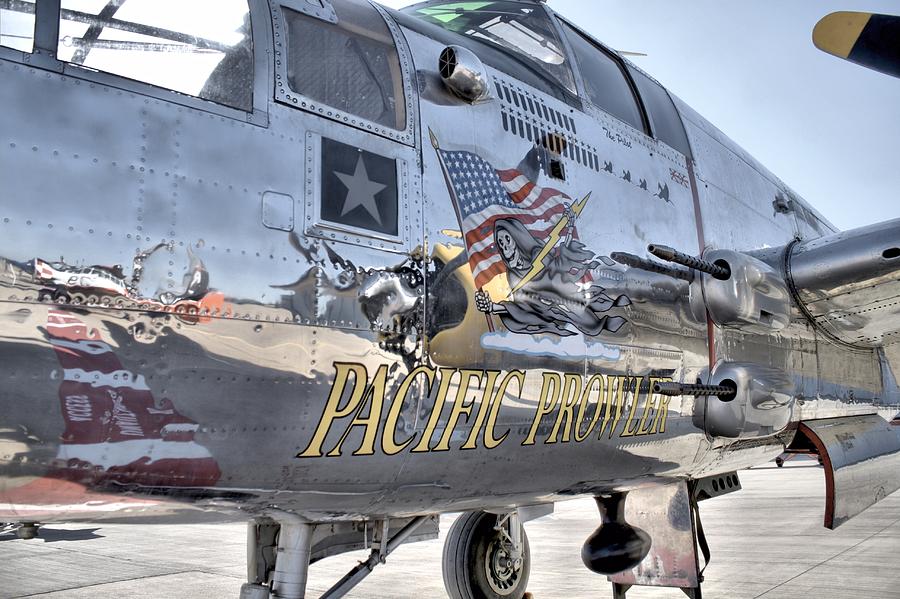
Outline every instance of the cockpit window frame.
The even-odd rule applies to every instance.
[[[558,14],[554,13],[554,23],[564,44],[573,67],[580,97],[585,105],[643,134],[648,137],[652,137],[651,121],[638,88],[629,71],[625,62],[617,53],[580,27]],[[597,51],[602,53],[616,63],[630,90],[638,111],[642,125],[642,129],[638,129],[631,123],[620,118],[594,103],[583,76],[579,62],[564,30],[564,26],[570,27],[575,33],[580,35],[596,47]]]
[[[650,75],[636,65],[620,56],[617,52],[562,16],[555,13],[555,21],[570,57],[574,57],[574,52],[567,36],[563,30],[563,25],[567,26],[593,44],[601,51],[616,62],[629,85],[638,108],[644,128],[644,135],[668,147],[690,159],[693,159],[693,150],[685,129],[684,120],[674,103],[671,93]],[[634,75],[635,72],[646,78],[648,83],[658,87],[661,93],[671,104],[671,115],[655,115],[651,109],[649,100],[643,94]],[[582,74],[580,65],[576,57],[573,63],[580,96],[590,109],[599,111],[636,130],[632,124],[619,118],[593,103]],[[683,139],[680,144],[673,144],[661,134],[662,125],[661,120],[668,117],[672,126],[680,127]]]
[[[519,81],[578,110],[582,109],[581,100],[579,96],[552,82],[551,78],[537,71],[523,61],[514,59],[507,53],[484,41],[453,32],[422,19],[410,13],[393,9],[385,9],[399,25],[404,29],[424,36],[444,45],[459,45],[475,53],[486,65]]]
[[[693,151],[690,140],[687,134],[683,119],[674,102],[671,92],[650,75],[636,65],[626,60],[624,62],[644,105],[646,116],[650,124],[652,137],[688,158],[693,160]],[[660,101],[667,103],[665,111],[658,111],[652,108],[653,101],[648,94],[641,92],[641,88],[635,75],[643,77],[646,84],[654,87]],[[668,139],[673,133],[681,139],[676,140]],[[668,133],[664,131],[667,124],[670,129]]]
[[[450,0],[427,0],[404,8],[400,12],[413,18],[440,28],[448,32],[475,43],[483,45],[507,56],[508,60],[513,60],[526,66],[540,78],[550,82],[561,91],[563,96],[578,98],[578,85],[574,67],[571,63],[571,54],[567,51],[568,47],[555,20],[555,13],[543,2],[535,2],[528,7],[541,12],[544,21],[552,34],[556,36],[556,40],[546,40],[559,45],[559,51],[564,61],[559,65],[571,78],[571,88],[548,68],[542,67],[542,61],[525,51],[516,52],[508,48],[502,43],[492,40],[487,36],[462,33],[450,28],[435,24],[433,21],[418,14],[419,11],[430,8],[428,4],[438,2],[455,4]],[[482,3],[488,5],[498,2],[510,2],[514,3],[518,0],[493,0],[495,1]],[[480,9],[476,8],[470,12],[475,12]],[[503,69],[500,65],[491,65]]]
[[[291,89],[288,83],[289,58],[286,47],[288,38],[284,13],[284,9],[309,15],[307,11],[298,9],[298,0],[274,0],[270,6],[275,42],[273,46],[275,63],[274,98],[276,102],[332,120],[344,125],[358,128],[409,146],[416,146],[419,117],[417,95],[412,84],[415,74],[411,54],[407,42],[400,29],[386,10],[377,3],[365,0],[382,18],[393,40],[400,64],[400,76],[406,120],[404,129],[395,129],[321,103]],[[332,22],[328,16],[317,17],[326,22]]]
[[[268,0],[248,0],[253,40],[253,67],[252,112],[179,92],[122,75],[97,70],[58,60],[56,54],[59,35],[59,25],[61,0],[36,0],[35,25],[33,51],[29,53],[0,46],[0,58],[11,60],[57,73],[63,76],[86,81],[148,97],[263,127],[268,127],[268,100],[272,86],[272,70],[270,54],[265,50],[271,47],[273,38]]]
[[[32,50],[28,52],[7,46],[0,46],[0,58],[20,62],[26,62],[38,68],[48,68],[59,71],[61,68],[55,58],[55,51],[58,40],[58,21],[60,0],[35,0],[35,13],[32,42]]]
[[[12,37],[18,37],[31,43],[31,49],[29,50],[15,47],[11,45],[3,45],[2,40],[3,36],[0,35],[0,58],[9,56],[16,57],[30,55],[39,50],[36,38],[35,40],[37,25],[37,10],[35,7],[31,24],[31,35],[30,39],[23,35],[10,34],[8,29],[6,34]],[[17,12],[21,14],[29,14],[22,11],[14,11],[12,6],[7,6],[0,9],[0,34],[2,34],[3,30],[2,11],[6,11]],[[31,0],[32,4],[36,0]]]

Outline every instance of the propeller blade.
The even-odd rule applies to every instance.
[[[865,67],[900,78],[900,16],[857,12],[834,12],[821,19],[814,28],[813,41],[816,47],[825,52]]]

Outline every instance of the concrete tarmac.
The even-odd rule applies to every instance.
[[[743,491],[700,503],[700,512],[712,552],[702,591],[705,599],[900,599],[900,491],[834,531],[823,529],[824,483],[822,470],[811,461],[794,460],[779,469],[772,464],[740,473]],[[19,540],[9,533],[0,535],[0,598],[88,599],[236,599],[245,575],[245,524],[211,524],[186,526],[86,525],[48,525],[37,540]],[[580,560],[580,547],[599,522],[594,500],[583,499],[557,504],[555,514],[526,524],[533,560],[529,589],[535,599],[599,599],[612,597],[610,583],[585,569]],[[441,517],[441,539],[402,546],[347,597],[358,599],[445,599],[441,573],[442,542],[456,514]],[[311,567],[308,597],[317,597],[368,554],[357,552],[322,560]],[[676,599],[684,596],[679,590],[636,587],[628,592],[629,599]]]

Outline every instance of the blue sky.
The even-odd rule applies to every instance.
[[[837,226],[845,230],[900,216],[900,79],[889,77],[822,53],[813,46],[810,35],[817,21],[830,12],[844,10],[900,14],[900,6],[896,1],[828,0],[696,0],[677,2],[670,0],[550,0],[549,6],[613,48],[649,54],[630,58],[756,157]],[[403,7],[409,2],[396,0],[383,3]]]

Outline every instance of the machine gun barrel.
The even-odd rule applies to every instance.
[[[687,384],[671,382],[659,382],[654,384],[653,391],[655,393],[668,396],[681,396],[686,395],[698,397],[705,396],[725,397],[734,396],[736,389],[728,385],[713,385]]]
[[[731,269],[727,266],[712,263],[678,251],[668,246],[652,244],[648,246],[648,251],[655,256],[661,259],[688,267],[708,274],[720,280],[727,280],[731,275]]]
[[[636,255],[624,252],[614,252],[609,256],[615,261],[630,267],[665,275],[689,282],[693,281],[693,273],[681,269],[668,267],[653,261],[642,258]]]

